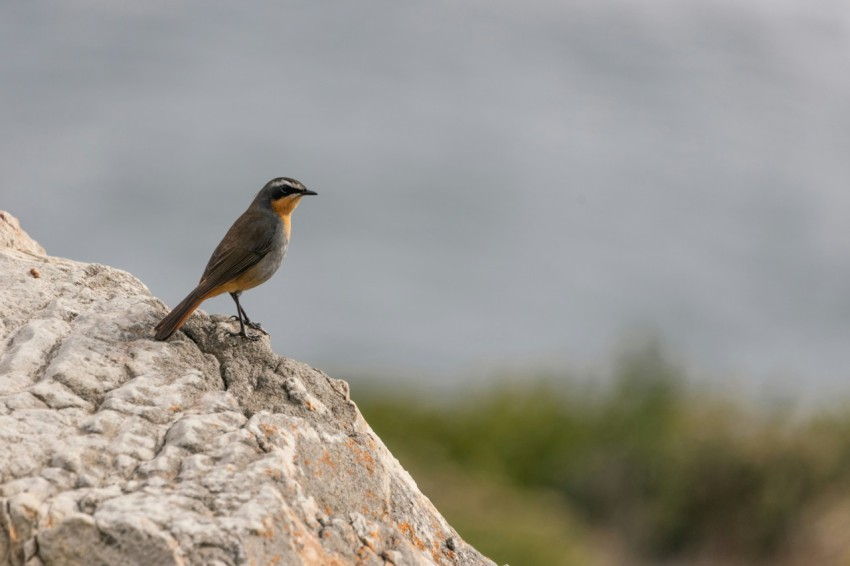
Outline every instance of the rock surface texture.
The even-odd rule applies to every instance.
[[[198,312],[170,342],[153,342],[151,329],[167,310],[135,277],[114,268],[50,257],[22,231],[12,215],[0,212],[0,565],[117,565],[478,564],[493,564],[460,539],[366,423],[349,397],[348,384],[272,351],[267,338],[251,343],[229,335],[237,323]]]

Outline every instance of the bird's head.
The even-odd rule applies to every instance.
[[[274,211],[281,217],[290,215],[297,206],[302,197],[308,195],[317,195],[317,193],[308,189],[300,182],[294,179],[286,177],[281,177],[270,180],[261,191],[258,197],[269,204]]]

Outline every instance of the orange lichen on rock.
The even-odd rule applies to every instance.
[[[350,438],[346,442],[346,443],[355,455],[357,462],[365,467],[370,474],[373,474],[375,465],[374,457],[368,451],[363,449],[354,439]]]
[[[274,425],[267,423],[260,423],[259,427],[266,437],[269,438],[277,434],[279,430]]]
[[[421,551],[425,552],[427,547],[424,543],[416,534],[414,529],[410,523],[405,521],[398,524],[399,530]]]

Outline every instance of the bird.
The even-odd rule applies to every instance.
[[[266,334],[259,323],[251,322],[239,300],[242,292],[266,282],[279,268],[287,250],[291,231],[291,216],[302,197],[317,194],[295,179],[287,177],[277,177],[268,182],[258,193],[248,208],[233,224],[213,252],[198,284],[180,303],[155,326],[155,339],[161,341],[166,340],[176,332],[204,300],[229,292],[236,305],[240,330],[230,334],[250,340],[258,340],[260,336],[246,333],[247,326]]]

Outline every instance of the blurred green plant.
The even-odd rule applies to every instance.
[[[623,356],[607,389],[552,381],[511,381],[492,389],[423,400],[420,395],[389,397],[368,391],[356,397],[367,420],[464,537],[499,562],[519,564],[578,564],[622,562],[612,553],[628,556],[628,562],[688,561],[709,558],[712,563],[771,563],[788,550],[792,534],[800,529],[806,511],[830,492],[850,493],[846,480],[850,469],[850,419],[841,413],[792,418],[789,408],[755,408],[743,402],[700,394],[685,385],[684,371],[670,362],[657,342]],[[480,505],[455,506],[459,484],[464,493],[481,489],[492,495],[487,498],[466,497]],[[504,511],[502,524],[497,521],[504,501],[528,501],[525,511]],[[513,547],[508,532],[526,532]],[[548,530],[521,523],[537,518]],[[552,551],[530,555],[534,548]]]

